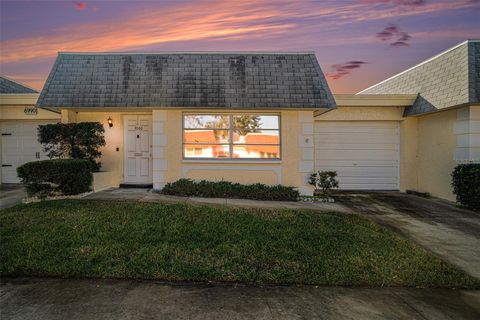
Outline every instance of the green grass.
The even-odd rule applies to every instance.
[[[0,276],[97,277],[200,281],[229,281],[260,284],[303,284],[393,286],[414,286],[479,288],[479,282],[412,243],[385,229],[359,216],[296,210],[255,210],[200,206],[76,200],[62,200],[23,205],[0,211]]]

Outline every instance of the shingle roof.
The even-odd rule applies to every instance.
[[[59,53],[37,103],[38,107],[173,107],[177,106],[200,107],[255,108],[291,107],[296,108],[335,108],[334,99],[314,54],[310,53],[163,53],[153,54],[131,53]]]
[[[432,58],[362,91],[358,94],[419,94],[418,98],[412,106],[406,109],[405,114],[406,116],[423,114],[436,111],[440,109],[446,108],[469,103],[471,104],[480,102],[480,42],[477,40],[468,40]]]
[[[29,93],[38,93],[38,91],[23,85],[7,78],[2,76],[0,76],[0,93],[3,94],[8,94]]]

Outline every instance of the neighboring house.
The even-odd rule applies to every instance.
[[[457,163],[480,160],[480,111],[479,98],[480,58],[478,41],[467,41],[421,64],[354,95],[332,95],[314,54],[308,53],[60,53],[37,102],[38,107],[61,113],[63,122],[99,121],[104,124],[106,143],[101,161],[105,172],[95,174],[95,189],[122,184],[146,184],[160,190],[166,183],[182,178],[234,181],[244,183],[284,184],[298,187],[302,193],[311,194],[307,176],[315,170],[333,170],[338,171],[341,189],[370,190],[401,190],[413,189],[448,199],[454,199],[450,184],[450,174]],[[113,127],[108,126],[108,119],[112,119]]]
[[[416,181],[413,185],[416,189],[429,192],[434,195],[449,199],[453,199],[450,183],[452,170],[458,163],[471,162],[480,162],[480,40],[468,40],[436,56],[360,92],[361,95],[402,94],[418,94],[413,105],[405,109],[404,116],[411,123],[409,133],[417,137],[410,142],[409,148],[416,151],[416,160],[410,169],[416,177]]]
[[[37,140],[37,128],[39,124],[50,123],[54,123],[60,121],[60,114],[45,110],[39,109],[35,107],[39,94],[36,90],[5,77],[0,77],[0,125],[1,139],[0,152],[1,164],[0,181],[3,183],[18,183],[19,181],[16,172],[16,168],[22,164],[31,161],[39,159],[45,159],[45,155],[42,151],[42,147]]]

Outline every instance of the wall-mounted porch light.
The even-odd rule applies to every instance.
[[[113,126],[113,121],[110,116],[107,121],[110,128],[114,127]]]

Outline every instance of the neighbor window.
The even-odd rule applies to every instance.
[[[207,114],[203,115],[197,114],[185,114],[183,117],[183,146],[184,158],[189,159],[189,158],[244,159],[280,159],[280,117],[277,115],[257,115],[237,114],[223,115]]]

